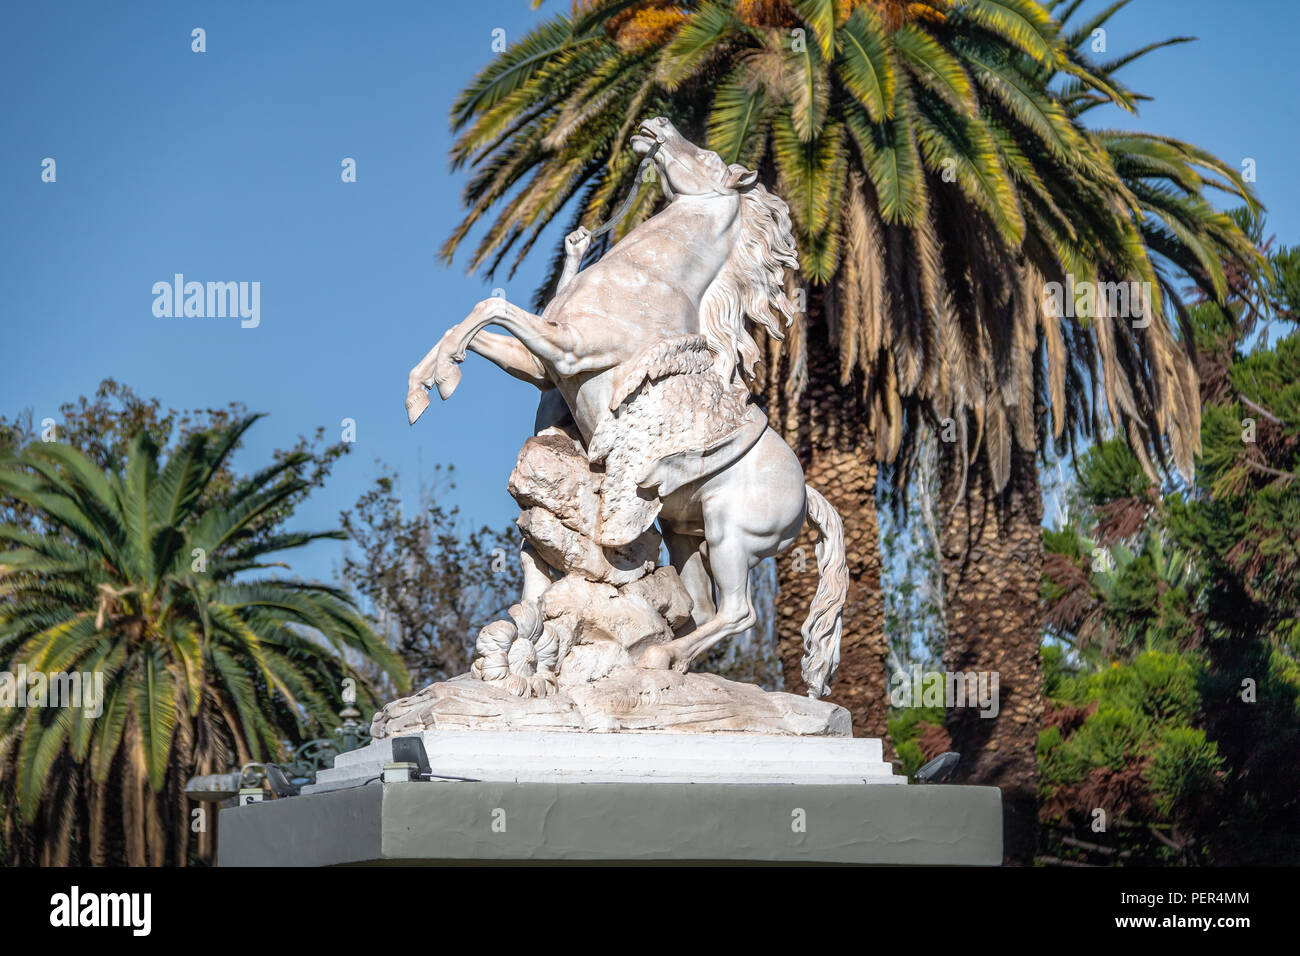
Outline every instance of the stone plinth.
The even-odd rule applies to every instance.
[[[1002,855],[1000,795],[995,788],[936,785],[908,786],[681,783],[517,783],[488,781],[475,783],[423,782],[384,784],[377,782],[220,811],[220,866],[281,866],[524,863],[819,863],[903,865],[999,865]]]

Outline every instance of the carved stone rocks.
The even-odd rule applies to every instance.
[[[798,735],[851,736],[849,715],[842,707],[790,694],[772,693],[713,675],[638,667],[646,648],[666,643],[692,626],[692,601],[672,566],[657,567],[661,539],[650,529],[624,547],[602,547],[597,541],[603,468],[591,465],[572,435],[554,427],[526,441],[508,487],[523,509],[517,524],[540,561],[543,582],[509,610],[509,619],[491,623],[480,631],[470,675],[431,685],[413,696],[390,703],[373,718],[372,733],[376,738],[433,729],[737,732]]]

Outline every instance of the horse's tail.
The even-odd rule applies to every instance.
[[[843,609],[846,601],[849,578],[846,560],[842,519],[826,499],[810,486],[806,486],[809,518],[820,534],[815,548],[818,566],[819,580],[809,615],[802,628],[803,645],[802,676],[810,697],[824,697],[828,692],[831,681],[839,664]]]

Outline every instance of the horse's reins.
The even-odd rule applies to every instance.
[[[592,238],[598,237],[614,228],[630,211],[639,193],[641,185],[645,182],[645,175],[654,157],[663,143],[657,140],[642,160],[637,170],[633,185],[619,209],[614,214],[611,218],[590,232]]]

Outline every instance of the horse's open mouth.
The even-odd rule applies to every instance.
[[[642,124],[638,129],[637,133],[632,136],[630,142],[634,152],[638,155],[646,155],[658,140],[657,134],[646,124]]]

